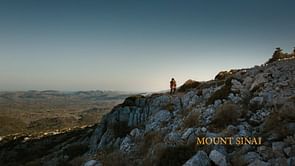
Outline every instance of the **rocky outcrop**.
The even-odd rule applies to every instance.
[[[144,96],[138,95],[129,97],[121,104],[113,108],[111,112],[106,115],[96,127],[81,135],[81,138],[71,140],[80,145],[86,143],[86,151],[82,153],[85,158],[82,164],[87,165],[107,164],[116,165],[183,165],[187,166],[200,165],[218,165],[222,166],[233,165],[275,165],[279,163],[283,165],[294,165],[295,161],[295,80],[295,59],[289,59],[272,62],[266,65],[257,66],[248,69],[234,70],[220,74],[213,80],[189,87],[184,92],[174,95],[164,94],[156,94]],[[57,147],[64,149],[52,155],[46,155],[42,160],[57,158],[56,155],[62,155],[62,161],[71,161],[69,153],[72,149],[68,146],[65,150],[61,144]],[[202,145],[200,138],[209,138],[206,145]],[[229,137],[231,141],[213,140],[213,138],[225,138]],[[76,147],[69,141],[62,145],[72,145],[82,151],[85,147]],[[56,163],[59,160],[50,160]],[[247,145],[237,145],[242,143]]]
[[[134,160],[129,164],[139,165],[143,165],[143,161],[153,163],[166,161],[158,152],[167,153],[164,149],[171,149],[168,156],[175,152],[171,148],[177,152],[183,146],[193,147],[196,155],[180,156],[173,156],[184,165],[210,165],[214,163],[216,165],[234,165],[239,162],[249,165],[270,165],[279,161],[291,164],[294,156],[293,152],[295,145],[292,141],[294,132],[294,119],[295,109],[293,104],[295,97],[295,59],[290,59],[285,61],[279,61],[266,65],[257,66],[249,69],[233,70],[229,73],[220,73],[214,81],[202,82],[181,95],[173,96],[165,94],[159,94],[148,96],[133,96],[126,99],[124,103],[114,108],[112,112],[104,117],[98,130],[93,133],[91,140],[95,140],[90,145],[90,149],[95,149],[99,151],[108,147],[120,149],[120,153],[127,154],[133,158],[142,158],[145,160]],[[246,137],[261,137],[262,143],[258,145],[250,145],[248,150],[238,150],[242,148],[228,148],[228,146],[216,145],[207,145],[207,151],[198,150],[198,146],[195,148],[197,137],[223,137],[228,136],[233,138]],[[125,133],[117,134],[115,123],[128,129],[118,129]],[[220,119],[230,119],[225,125],[220,125]],[[191,152],[190,147],[181,153]],[[234,159],[236,155],[241,156],[240,160]],[[233,109],[232,114],[228,114],[229,109]],[[192,119],[193,115],[199,115]],[[233,144],[238,143],[233,140]],[[176,161],[174,165],[178,165]],[[234,106],[229,107],[229,104]]]

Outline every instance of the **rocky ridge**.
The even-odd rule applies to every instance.
[[[152,165],[220,165],[295,165],[295,65],[295,59],[288,59],[250,68],[221,73],[212,81],[199,83],[196,87],[186,89],[183,95],[156,94],[149,96],[133,96],[128,98],[121,104],[115,107],[112,112],[106,115],[91,137],[89,153],[94,154],[112,149],[107,155],[122,158],[118,165],[144,165],[148,163]],[[235,145],[196,145],[197,137],[230,137],[235,138],[239,137],[256,138],[261,137],[262,144]],[[106,165],[110,163],[109,159],[98,157],[96,158]]]
[[[25,160],[24,165],[32,164],[51,165],[85,165],[89,166],[106,165],[183,165],[188,166],[201,165],[205,166],[210,165],[224,166],[229,165],[248,165],[252,166],[259,165],[283,165],[295,166],[295,61],[294,57],[284,60],[276,61],[247,69],[232,70],[228,72],[221,72],[213,80],[205,82],[195,82],[191,80],[176,95],[162,94],[154,94],[145,96],[139,95],[128,97],[123,103],[116,106],[110,113],[106,114],[98,125],[76,132],[79,134],[56,135],[54,139],[40,140],[38,145],[47,144],[43,142],[54,142],[46,153],[30,160]],[[261,138],[261,145],[251,142],[246,145],[237,145],[235,141],[232,145],[219,144],[197,145],[197,138],[217,138],[226,137],[237,138],[241,137],[252,138]],[[8,144],[1,145],[1,158],[6,157],[4,164],[11,163],[6,152],[16,153],[10,149],[25,149],[32,146],[31,142],[25,144]],[[52,140],[60,140],[55,142]]]

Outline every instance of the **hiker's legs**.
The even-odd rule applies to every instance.
[[[173,92],[173,88],[170,88],[170,96]]]
[[[176,88],[173,88],[173,94],[175,94]]]

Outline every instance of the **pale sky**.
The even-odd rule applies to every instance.
[[[179,85],[190,79],[201,81],[210,80],[220,71],[235,68],[245,68],[264,63],[272,55],[274,48],[279,46],[289,53],[295,45],[295,14],[294,9],[295,1],[291,0],[243,0],[239,1],[235,0],[149,0],[144,1],[132,0],[123,1],[105,0],[52,0],[48,1],[38,0],[1,0],[0,7],[0,91],[21,90],[97,90],[146,91],[156,91],[168,89],[170,80],[173,76]]]

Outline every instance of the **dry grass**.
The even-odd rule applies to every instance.
[[[191,112],[184,118],[183,125],[184,128],[189,128],[198,126],[200,123],[199,119],[200,115],[201,114],[197,111],[193,111],[195,112]]]
[[[233,166],[246,166],[247,164],[247,163],[244,159],[242,155],[238,153],[239,154],[234,155],[231,159],[230,161]]]
[[[170,112],[173,112],[175,110],[174,105],[173,103],[168,103],[168,104],[162,107],[162,109],[164,109]]]
[[[194,89],[200,86],[202,84],[200,82],[196,81],[189,79],[191,80],[187,80],[183,85],[179,87],[178,91],[181,92],[185,92],[191,89]]]
[[[113,98],[109,98],[109,96],[93,92],[79,92],[71,94],[59,92],[41,91],[28,91],[26,92],[0,92],[0,106],[1,110],[0,121],[0,136],[18,133],[27,134],[34,134],[37,132],[46,132],[53,131],[57,129],[61,130],[68,128],[77,127],[87,125],[93,125],[100,121],[103,115],[109,112],[116,104],[122,103],[124,96],[114,95]]]
[[[150,147],[151,147],[156,144],[163,142],[164,137],[161,133],[157,132],[150,132],[145,134],[143,140],[140,140],[140,142],[138,142],[139,146],[139,153],[143,155],[147,154]]]
[[[129,160],[129,157],[125,154],[118,150],[114,151],[113,152],[106,155],[102,158],[102,161],[101,161],[104,166],[128,166],[133,165],[131,160]]]
[[[159,158],[157,162],[156,163],[157,166],[180,166],[182,165],[195,154],[195,151],[194,146],[186,145],[176,145],[178,146],[168,147],[162,150],[161,154],[159,154]]]
[[[212,124],[216,127],[219,128],[223,128],[230,124],[231,124],[237,121],[237,120],[241,115],[239,106],[236,105],[231,103],[226,103],[222,105],[216,110],[216,113],[213,118]]]
[[[140,95],[136,95],[128,97],[127,97],[123,103],[122,105],[127,106],[135,106],[136,105],[136,101],[140,99],[145,98],[144,96]]]
[[[267,135],[272,133],[273,134],[275,133],[282,138],[283,138],[289,135],[292,135],[293,133],[287,129],[286,125],[290,122],[294,122],[295,120],[295,104],[292,102],[286,102],[281,108],[277,109],[274,110],[266,119],[262,126],[262,134],[266,134]]]

